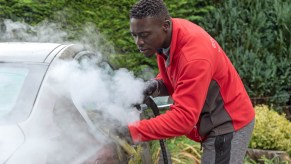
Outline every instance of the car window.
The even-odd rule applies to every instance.
[[[48,66],[47,65],[37,64],[13,63],[0,63],[0,82],[1,80],[0,87],[0,122],[6,123],[8,124],[12,123],[16,123],[24,120],[28,117],[31,111],[43,78]]]
[[[1,96],[0,102],[1,106],[0,107],[0,118],[3,117],[12,110],[16,103],[20,93],[22,86],[23,88],[24,81],[28,75],[29,69],[25,68],[21,68],[4,67],[0,68],[0,82],[1,80],[0,87],[0,98]]]

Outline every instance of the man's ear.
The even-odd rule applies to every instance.
[[[171,25],[171,24],[170,20],[166,20],[168,19],[164,20],[163,27],[163,29],[166,33],[169,29],[170,31]]]

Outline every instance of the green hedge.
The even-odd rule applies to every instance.
[[[243,0],[239,1],[231,0],[226,0],[219,4],[216,9],[207,16],[207,20],[202,23],[206,30],[212,34],[224,49],[234,64],[240,75],[251,97],[268,97],[262,99],[259,103],[271,103],[277,106],[283,106],[287,103],[291,90],[291,5],[291,1],[281,0]]]
[[[103,46],[99,47],[102,53],[106,53],[108,44],[112,45],[115,49],[114,53],[110,51],[111,55],[110,58],[116,67],[125,67],[133,71],[136,75],[146,79],[151,77],[157,73],[157,65],[154,58],[150,59],[144,58],[142,54],[140,54],[129,32],[129,11],[132,5],[138,1],[136,0],[126,0],[114,1],[94,0],[96,1],[86,0],[81,1],[75,0],[70,1],[68,0],[0,0],[0,19],[11,19],[14,21],[24,21],[34,26],[44,20],[60,24],[63,29],[69,32],[70,36],[67,38],[74,40],[82,37],[84,34],[83,30],[89,22],[97,27],[98,31],[95,30],[96,34],[100,32],[107,41]],[[209,2],[205,2],[202,0],[170,0],[166,2],[173,17],[183,17],[196,22],[202,21],[205,14],[214,8],[209,6]],[[93,38],[88,39],[93,42]]]

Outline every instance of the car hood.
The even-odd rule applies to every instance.
[[[0,163],[5,163],[9,158],[21,145],[24,141],[24,136],[20,128],[16,125],[6,125],[2,126],[1,124],[0,129],[0,155]]]

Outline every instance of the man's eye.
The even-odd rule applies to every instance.
[[[149,33],[141,33],[140,35],[141,37],[145,37],[149,36]]]

